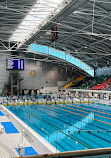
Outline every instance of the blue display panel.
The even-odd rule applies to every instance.
[[[19,70],[23,70],[24,68],[24,59],[13,59],[9,58],[11,59],[6,59],[6,68],[9,70],[14,70],[12,69]]]

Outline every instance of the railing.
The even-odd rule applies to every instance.
[[[72,158],[76,157],[75,158],[79,157],[80,158],[80,157],[85,158],[110,158],[111,156],[111,148],[101,148],[97,149],[93,149],[85,150],[74,151],[68,152],[64,152],[48,154],[39,155],[31,156],[21,157],[24,158],[47,158],[45,157],[50,158]],[[16,158],[18,158],[17,156]]]

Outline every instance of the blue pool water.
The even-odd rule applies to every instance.
[[[110,107],[102,106],[99,104],[72,104],[64,105],[66,104],[61,104],[59,105],[38,105],[16,106],[8,106],[7,108],[11,111],[17,116],[31,127],[38,133],[48,141],[60,151],[65,151],[80,150],[97,148],[110,147],[111,145],[111,109]]]

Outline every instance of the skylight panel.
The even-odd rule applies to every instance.
[[[47,21],[51,20],[50,17],[51,14],[56,15],[63,7],[62,3],[63,5],[64,0],[55,0],[57,1],[51,0],[37,0],[37,2],[26,16],[18,27],[17,30],[15,30],[9,40],[11,41],[24,42],[27,40],[35,33],[45,24],[46,24]],[[22,40],[21,38],[22,36]]]

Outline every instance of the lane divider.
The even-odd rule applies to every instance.
[[[77,141],[84,146],[90,149],[92,148],[94,148],[89,145],[90,144],[85,143],[84,145],[84,141],[82,144],[81,140],[78,140],[78,138],[74,138],[71,136],[65,133],[59,129],[58,128],[58,127],[53,126],[53,125],[45,120],[41,119],[40,117],[36,116],[33,114],[31,114],[31,115],[45,123],[55,129],[62,133],[68,137],[69,137],[74,140]],[[30,114],[28,110],[25,109],[24,111],[29,114]]]
[[[78,107],[76,108],[86,109],[87,110],[96,112],[104,114],[111,115],[111,114],[110,114],[103,112],[98,111],[85,108],[77,106],[71,105],[70,106]]]
[[[53,106],[49,105],[46,106],[48,106],[56,108],[67,112],[81,116],[94,120],[100,122],[110,125],[111,125],[111,123],[109,123],[96,119],[91,118],[77,113],[73,112],[63,109]]]
[[[27,102],[19,103],[3,103],[4,107],[5,106],[9,105],[7,106],[17,105],[33,105],[31,104],[35,105],[39,104],[37,105],[44,104],[56,104],[54,103],[58,104],[62,104],[75,103],[93,103],[93,101],[71,101],[73,102],[69,101],[70,102],[66,101],[65,102],[63,101],[58,102],[60,101],[51,101],[53,102],[49,101],[47,102],[33,102],[25,103]]]
[[[72,108],[68,107],[64,105],[65,106],[58,105],[62,107],[63,107],[74,110],[86,113],[91,114],[88,112],[84,111]],[[108,119],[110,119],[111,121],[111,118],[110,118],[103,116],[95,114],[93,115],[101,117]],[[76,106],[75,105],[75,107],[76,107]]]

